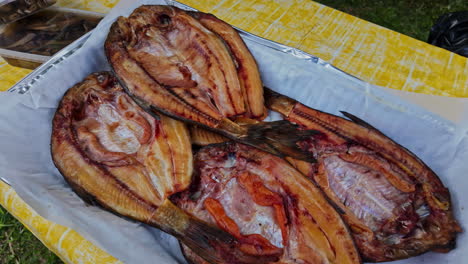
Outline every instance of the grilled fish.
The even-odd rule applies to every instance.
[[[423,253],[429,250],[451,250],[455,245],[456,234],[462,230],[454,217],[452,211],[449,191],[431,169],[412,153],[392,140],[364,121],[348,113],[344,113],[351,121],[309,108],[292,99],[267,89],[265,95],[267,107],[282,114],[287,119],[307,129],[312,129],[319,132],[299,144],[316,159],[317,163],[310,163],[289,159],[299,170],[316,182],[328,197],[340,210],[345,220],[350,227],[355,240],[364,260],[378,262],[405,258]]]
[[[230,141],[229,138],[225,137],[220,134],[211,131],[199,126],[193,125],[189,127],[192,144],[198,146],[206,146],[212,144],[220,143]],[[252,125],[253,124],[269,124],[255,119],[247,118],[236,118],[236,123],[241,124],[248,124]]]
[[[236,31],[228,25],[212,16],[200,13],[189,13],[175,7],[165,6],[140,6],[128,18],[120,17],[112,26],[105,43],[106,56],[122,85],[139,105],[149,112],[159,111],[177,119],[209,128],[230,138],[262,149],[276,155],[282,156],[286,155],[301,159],[309,160],[310,156],[303,153],[297,146],[296,142],[303,138],[294,125],[286,121],[282,121],[265,124],[241,125],[233,121],[238,117],[262,119],[266,114],[263,103],[263,91],[259,73],[255,61]]]
[[[224,263],[224,257],[228,254],[235,263],[263,263],[272,259],[254,258],[240,250],[238,240],[227,232],[187,214],[167,199],[172,194],[186,189],[191,182],[193,167],[193,159],[188,130],[183,123],[164,116],[154,117],[143,110],[127,95],[111,74],[103,72],[90,75],[82,82],[69,89],[62,99],[54,117],[51,144],[52,157],[56,166],[77,194],[87,201],[105,208],[119,215],[149,224],[173,235],[210,263]]]
[[[264,119],[266,117],[267,113],[264,103],[263,92],[263,86],[257,64],[254,58],[238,33],[234,28],[225,22],[219,19],[215,15],[199,12],[187,12],[192,16],[198,20],[201,24],[221,38],[226,45],[234,61],[238,75],[239,82],[242,90],[242,94],[244,98],[244,104],[246,108],[246,113],[242,116],[249,118],[260,120]]]
[[[190,190],[175,195],[172,199],[178,206],[194,216],[216,225],[237,238],[242,243],[241,249],[253,255],[274,255],[280,259],[273,263],[337,263],[341,264],[360,263],[359,255],[346,226],[334,208],[330,205],[317,187],[283,159],[243,144],[229,142],[202,148],[195,156],[195,172],[196,178]],[[186,257],[192,262],[200,264],[204,262],[192,251],[183,246]]]
[[[191,126],[189,127],[192,145],[193,144],[197,146],[206,146],[212,144],[220,143],[230,141],[229,139],[219,134],[210,131],[199,127],[197,126]]]

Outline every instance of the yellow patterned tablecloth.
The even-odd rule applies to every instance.
[[[188,0],[181,0],[181,2],[203,11],[212,13],[232,24],[257,35],[291,46],[299,48],[332,63],[339,68],[368,82],[378,85],[396,89],[421,93],[458,97],[468,97],[468,59],[338,11],[308,0]],[[45,220],[33,210],[6,184],[0,182],[0,203],[29,229],[48,247],[67,263],[121,263],[119,261],[80,236],[77,232]],[[119,0],[57,0],[60,6],[96,11],[105,13],[116,4]],[[10,66],[0,59],[0,91],[6,90],[31,71]]]

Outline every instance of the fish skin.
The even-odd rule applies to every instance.
[[[270,242],[269,251],[273,246],[278,250],[282,249],[283,253],[278,261],[271,263],[361,263],[357,250],[344,222],[316,186],[282,159],[246,145],[231,142],[205,146],[195,156],[195,182],[188,191],[177,194],[171,198],[173,202],[191,214],[210,223],[215,223],[237,237],[245,238],[255,234]],[[185,255],[191,263],[205,263],[191,251],[182,245]],[[267,246],[260,239],[259,249]]]
[[[191,216],[176,206],[167,198],[174,193],[187,189],[191,182],[193,167],[189,131],[183,123],[164,116],[154,117],[143,110],[129,97],[111,74],[106,72],[92,74],[67,91],[60,103],[54,117],[51,141],[51,154],[55,165],[76,193],[85,200],[119,215],[151,225],[173,235],[210,263],[223,263],[226,255],[235,263],[264,263],[271,259],[255,258],[239,250],[237,239],[225,231]]]
[[[127,40],[122,38],[127,36],[131,31],[129,24],[125,18],[119,17],[115,23],[111,26],[110,32],[106,40],[105,49],[109,63],[123,87],[129,92],[129,95],[139,103],[141,107],[151,113],[152,107],[156,106],[157,110],[174,117],[178,117],[183,119],[201,123],[207,126],[217,126],[220,122],[221,116],[218,112],[208,111],[203,112],[191,105],[181,98],[157,82],[143,69],[139,65],[137,61],[130,57],[125,44]]]
[[[212,32],[208,30],[195,19],[184,11],[174,7],[166,6],[140,6],[127,18],[120,17],[117,24],[117,28],[111,30],[110,36],[114,36],[114,31],[122,30],[127,34],[115,34],[116,43],[108,43],[114,45],[121,44],[124,52],[143,69],[147,76],[172,94],[191,104],[199,111],[207,114],[219,121],[223,117],[229,117],[241,115],[246,111],[236,69],[228,50],[221,40]],[[190,85],[183,85],[179,86],[174,83],[174,71],[189,79],[185,82],[195,81]],[[171,111],[174,105],[165,105],[160,108]],[[191,76],[186,76],[185,71]],[[196,102],[191,99],[197,98]]]
[[[378,262],[402,259],[440,248],[446,251],[454,248],[457,233],[463,231],[453,215],[449,191],[434,172],[421,160],[405,148],[398,144],[364,121],[348,113],[344,113],[351,121],[310,108],[292,99],[268,89],[265,89],[267,107],[282,114],[286,119],[299,125],[306,129],[312,129],[320,132],[300,144],[317,159],[317,163],[297,168],[316,183],[339,209],[350,228],[364,261]]]
[[[258,104],[262,102],[262,90],[258,83],[259,76],[250,72],[241,86],[238,76],[243,76],[242,69],[239,75],[229,48],[225,43],[238,44],[243,42],[229,40],[224,41],[205,27],[196,19],[188,13],[176,7],[149,5],[137,8],[128,18],[120,17],[112,25],[104,46],[109,63],[127,93],[144,109],[150,113],[162,113],[190,124],[202,126],[232,139],[264,150],[279,156],[289,155],[299,159],[310,160],[299,148],[296,143],[303,138],[299,132],[290,134],[281,132],[297,130],[296,126],[286,121],[272,122],[260,125],[252,124],[239,124],[232,120],[245,115],[261,119],[260,113],[267,113],[259,110]],[[246,70],[259,72],[253,59],[247,60],[247,55],[237,57]],[[254,100],[259,100],[250,108],[246,107],[245,103]],[[244,98],[244,87],[251,94]],[[236,53],[239,47],[232,49],[232,54]]]
[[[191,139],[192,144],[199,146],[205,146],[211,144],[220,143],[224,142],[229,141],[229,139],[221,135],[202,128],[201,127],[193,125],[189,127],[190,131]]]
[[[236,66],[243,94],[246,110],[245,117],[259,120],[263,120],[268,114],[264,105],[263,90],[263,86],[257,64],[255,60],[237,31],[231,26],[225,22],[219,19],[214,15],[201,12],[187,12],[199,21],[204,26],[219,36],[224,42],[229,49]]]

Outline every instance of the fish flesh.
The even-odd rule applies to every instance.
[[[198,218],[216,225],[237,238],[241,243],[241,249],[250,254],[260,256],[267,254],[278,256],[278,260],[271,263],[337,263],[341,264],[360,263],[359,255],[347,227],[339,215],[317,187],[283,159],[252,147],[234,142],[227,142],[202,148],[195,156],[195,174],[194,182],[189,190],[174,195],[171,200],[185,211]],[[193,251],[182,246],[189,261],[200,264],[204,263]]]
[[[364,260],[373,262],[388,261],[406,258],[420,254],[430,250],[447,251],[455,247],[456,234],[462,231],[453,215],[449,191],[434,172],[421,160],[412,153],[389,138],[366,122],[351,114],[342,112],[349,120],[310,108],[292,99],[265,88],[265,99],[267,107],[283,115],[286,119],[299,125],[305,130],[311,129],[317,132],[307,140],[300,142],[301,147],[316,159],[315,164],[288,158],[295,167],[316,183],[336,206],[349,226],[361,254]]]
[[[234,61],[237,71],[244,99],[244,104],[246,108],[246,113],[242,116],[249,118],[259,120],[263,120],[267,115],[266,107],[264,106],[263,87],[257,64],[253,56],[250,52],[242,39],[234,28],[225,22],[219,19],[214,15],[201,12],[187,12],[192,16],[198,20],[202,25],[220,37],[226,45]]]
[[[172,6],[146,5],[135,9],[128,18],[120,17],[112,25],[105,43],[105,53],[112,68],[124,88],[139,105],[149,112],[161,112],[174,118],[210,129],[232,139],[264,150],[279,156],[289,156],[310,161],[310,156],[303,153],[295,143],[303,138],[296,126],[286,121],[281,121],[262,124],[238,124],[236,118],[248,118],[260,120],[266,116],[263,98],[263,87],[255,60],[236,31],[230,26],[211,15],[201,13],[187,12]]]
[[[74,191],[87,202],[100,206],[119,215],[151,225],[173,235],[199,255],[209,263],[225,263],[225,256],[229,255],[234,263],[266,263],[273,258],[254,258],[240,250],[238,240],[230,234],[214,226],[189,215],[171,202],[168,197],[173,194],[187,189],[191,183],[193,168],[193,158],[188,129],[184,123],[162,115],[157,117],[147,113],[136,104],[125,92],[114,77],[109,72],[94,73],[67,91],[60,103],[54,117],[51,141],[51,150],[54,163]]]

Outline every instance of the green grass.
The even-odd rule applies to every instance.
[[[50,251],[29,231],[19,222],[3,208],[0,205],[0,264],[51,264],[62,263],[62,261]]]
[[[468,0],[317,0],[315,1],[382,26],[404,34],[420,40],[426,42],[428,38],[430,30],[432,26],[439,16],[445,13],[466,10],[468,10]]]
[[[437,18],[444,13],[464,10],[468,10],[468,0],[440,0],[436,1],[432,0],[395,0],[391,1],[375,0],[315,0],[318,2],[380,25],[423,41],[427,41],[428,35],[431,27]],[[56,256],[45,247],[25,228],[0,206],[0,264],[25,264],[48,263],[52,264],[61,262]]]

